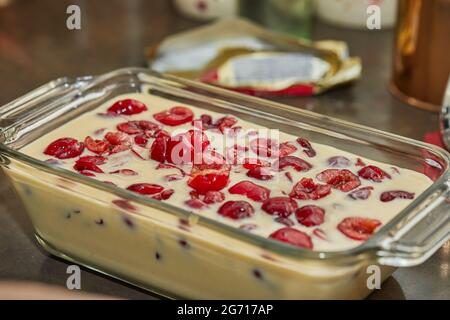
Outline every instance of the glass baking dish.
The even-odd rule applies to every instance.
[[[450,237],[449,155],[441,149],[424,143],[273,102],[243,95],[187,80],[161,75],[146,69],[125,68],[102,75],[77,78],[62,78],[49,83],[0,108],[0,158],[2,167],[24,205],[34,226],[37,240],[51,254],[169,297],[199,298],[270,299],[321,299],[330,298],[349,299],[364,298],[371,292],[367,280],[375,266],[379,267],[381,280],[387,278],[396,267],[414,266],[425,261]],[[429,176],[435,182],[408,206],[367,241],[352,249],[338,252],[318,252],[297,248],[252,234],[156,200],[118,188],[32,158],[20,152],[21,148],[49,131],[119,95],[137,92],[145,92],[209,110],[230,114],[270,128],[274,128],[374,160],[417,171]],[[103,221],[100,228],[94,221]]]

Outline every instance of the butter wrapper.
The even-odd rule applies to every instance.
[[[361,60],[356,57],[349,57],[347,45],[339,41],[328,41],[308,42],[266,30],[246,20],[238,18],[226,18],[212,24],[168,37],[158,45],[147,48],[146,55],[149,66],[159,72],[166,73],[204,82],[248,94],[265,96],[286,95],[306,96],[320,93],[332,87],[358,79],[361,74]]]

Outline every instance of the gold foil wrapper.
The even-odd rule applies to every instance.
[[[233,90],[254,95],[295,95],[300,96],[315,95],[335,86],[353,81],[361,76],[361,60],[357,57],[349,57],[346,43],[339,41],[325,41],[309,42],[267,30],[243,19],[237,18],[226,18],[212,24],[168,37],[162,43],[146,48],[146,56],[149,67],[157,71],[208,83]]]

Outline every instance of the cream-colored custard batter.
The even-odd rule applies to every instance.
[[[230,173],[230,180],[227,187],[222,190],[225,195],[225,201],[234,200],[243,200],[249,202],[256,211],[252,217],[239,220],[234,220],[218,215],[217,210],[223,203],[212,204],[202,209],[194,209],[186,205],[185,201],[191,198],[189,193],[193,190],[187,185],[188,176],[172,181],[167,181],[167,175],[179,175],[179,169],[156,169],[158,162],[149,158],[149,150],[154,138],[150,138],[146,148],[135,147],[145,159],[141,159],[128,150],[109,156],[106,164],[100,166],[105,173],[96,173],[93,179],[112,182],[123,189],[134,183],[154,183],[176,192],[167,200],[163,200],[175,206],[209,217],[238,228],[244,224],[253,224],[257,227],[249,231],[264,237],[285,226],[274,221],[274,217],[261,210],[261,202],[257,202],[240,195],[228,193],[228,189],[239,181],[247,180],[271,189],[271,197],[286,196],[301,178],[312,178],[317,182],[317,174],[330,167],[327,161],[331,156],[343,156],[349,159],[351,164],[347,169],[355,173],[360,169],[356,164],[358,158],[368,165],[376,165],[390,175],[392,179],[385,179],[380,183],[362,179],[360,187],[371,186],[375,189],[367,200],[353,200],[344,192],[333,188],[330,195],[318,200],[295,200],[299,207],[310,204],[316,205],[325,209],[325,220],[320,226],[306,227],[297,222],[293,214],[290,218],[294,223],[293,228],[303,231],[311,237],[315,251],[338,251],[357,246],[362,242],[350,239],[338,230],[337,226],[344,218],[354,216],[376,219],[385,224],[409,204],[412,200],[399,198],[389,202],[381,202],[379,198],[382,191],[401,190],[414,193],[418,195],[431,185],[432,181],[426,176],[408,169],[396,168],[389,164],[372,161],[329,146],[310,142],[318,155],[310,158],[303,152],[303,148],[295,141],[297,137],[280,131],[279,142],[288,142],[297,147],[297,151],[290,155],[304,159],[312,165],[312,169],[306,172],[298,172],[289,167],[280,172],[275,172],[272,180],[262,181],[246,176],[247,170],[240,165],[233,166]],[[101,140],[106,132],[116,132],[116,124],[132,120],[148,120],[158,124],[152,115],[175,106],[173,101],[146,94],[126,94],[107,102],[97,109],[86,113],[49,133],[24,147],[21,151],[40,160],[52,158],[43,153],[45,147],[58,138],[69,137],[82,141],[88,136]],[[148,110],[136,115],[111,117],[98,115],[105,112],[114,102],[126,98],[136,99],[146,104]],[[248,131],[264,129],[257,125],[238,119],[236,125],[243,128],[235,139],[239,145],[245,144]],[[211,130],[205,130],[211,145],[222,153],[223,135]],[[162,128],[172,134],[184,132],[193,128],[191,123],[173,127],[160,124]],[[219,114],[187,105],[193,111],[195,120],[203,114],[210,114],[214,121],[225,115]],[[58,165],[72,171],[77,158],[58,160]],[[108,173],[123,168],[135,170],[139,175],[130,176]],[[313,233],[318,228],[326,235],[325,240]],[[189,173],[191,164],[186,164],[181,167]],[[81,156],[95,154],[86,149]],[[256,158],[256,154],[249,150],[248,157]],[[286,171],[292,175],[292,182],[285,176]]]

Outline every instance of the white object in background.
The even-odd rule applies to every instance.
[[[216,18],[237,15],[238,11],[238,0],[174,0],[174,5],[181,14],[185,16],[199,20],[210,20]]]
[[[367,20],[369,16],[367,12],[367,8],[372,5],[379,6],[380,10],[381,29],[391,27],[395,24],[397,9],[397,0],[315,0],[315,6],[318,17],[324,21],[339,26],[363,29],[367,29]]]

